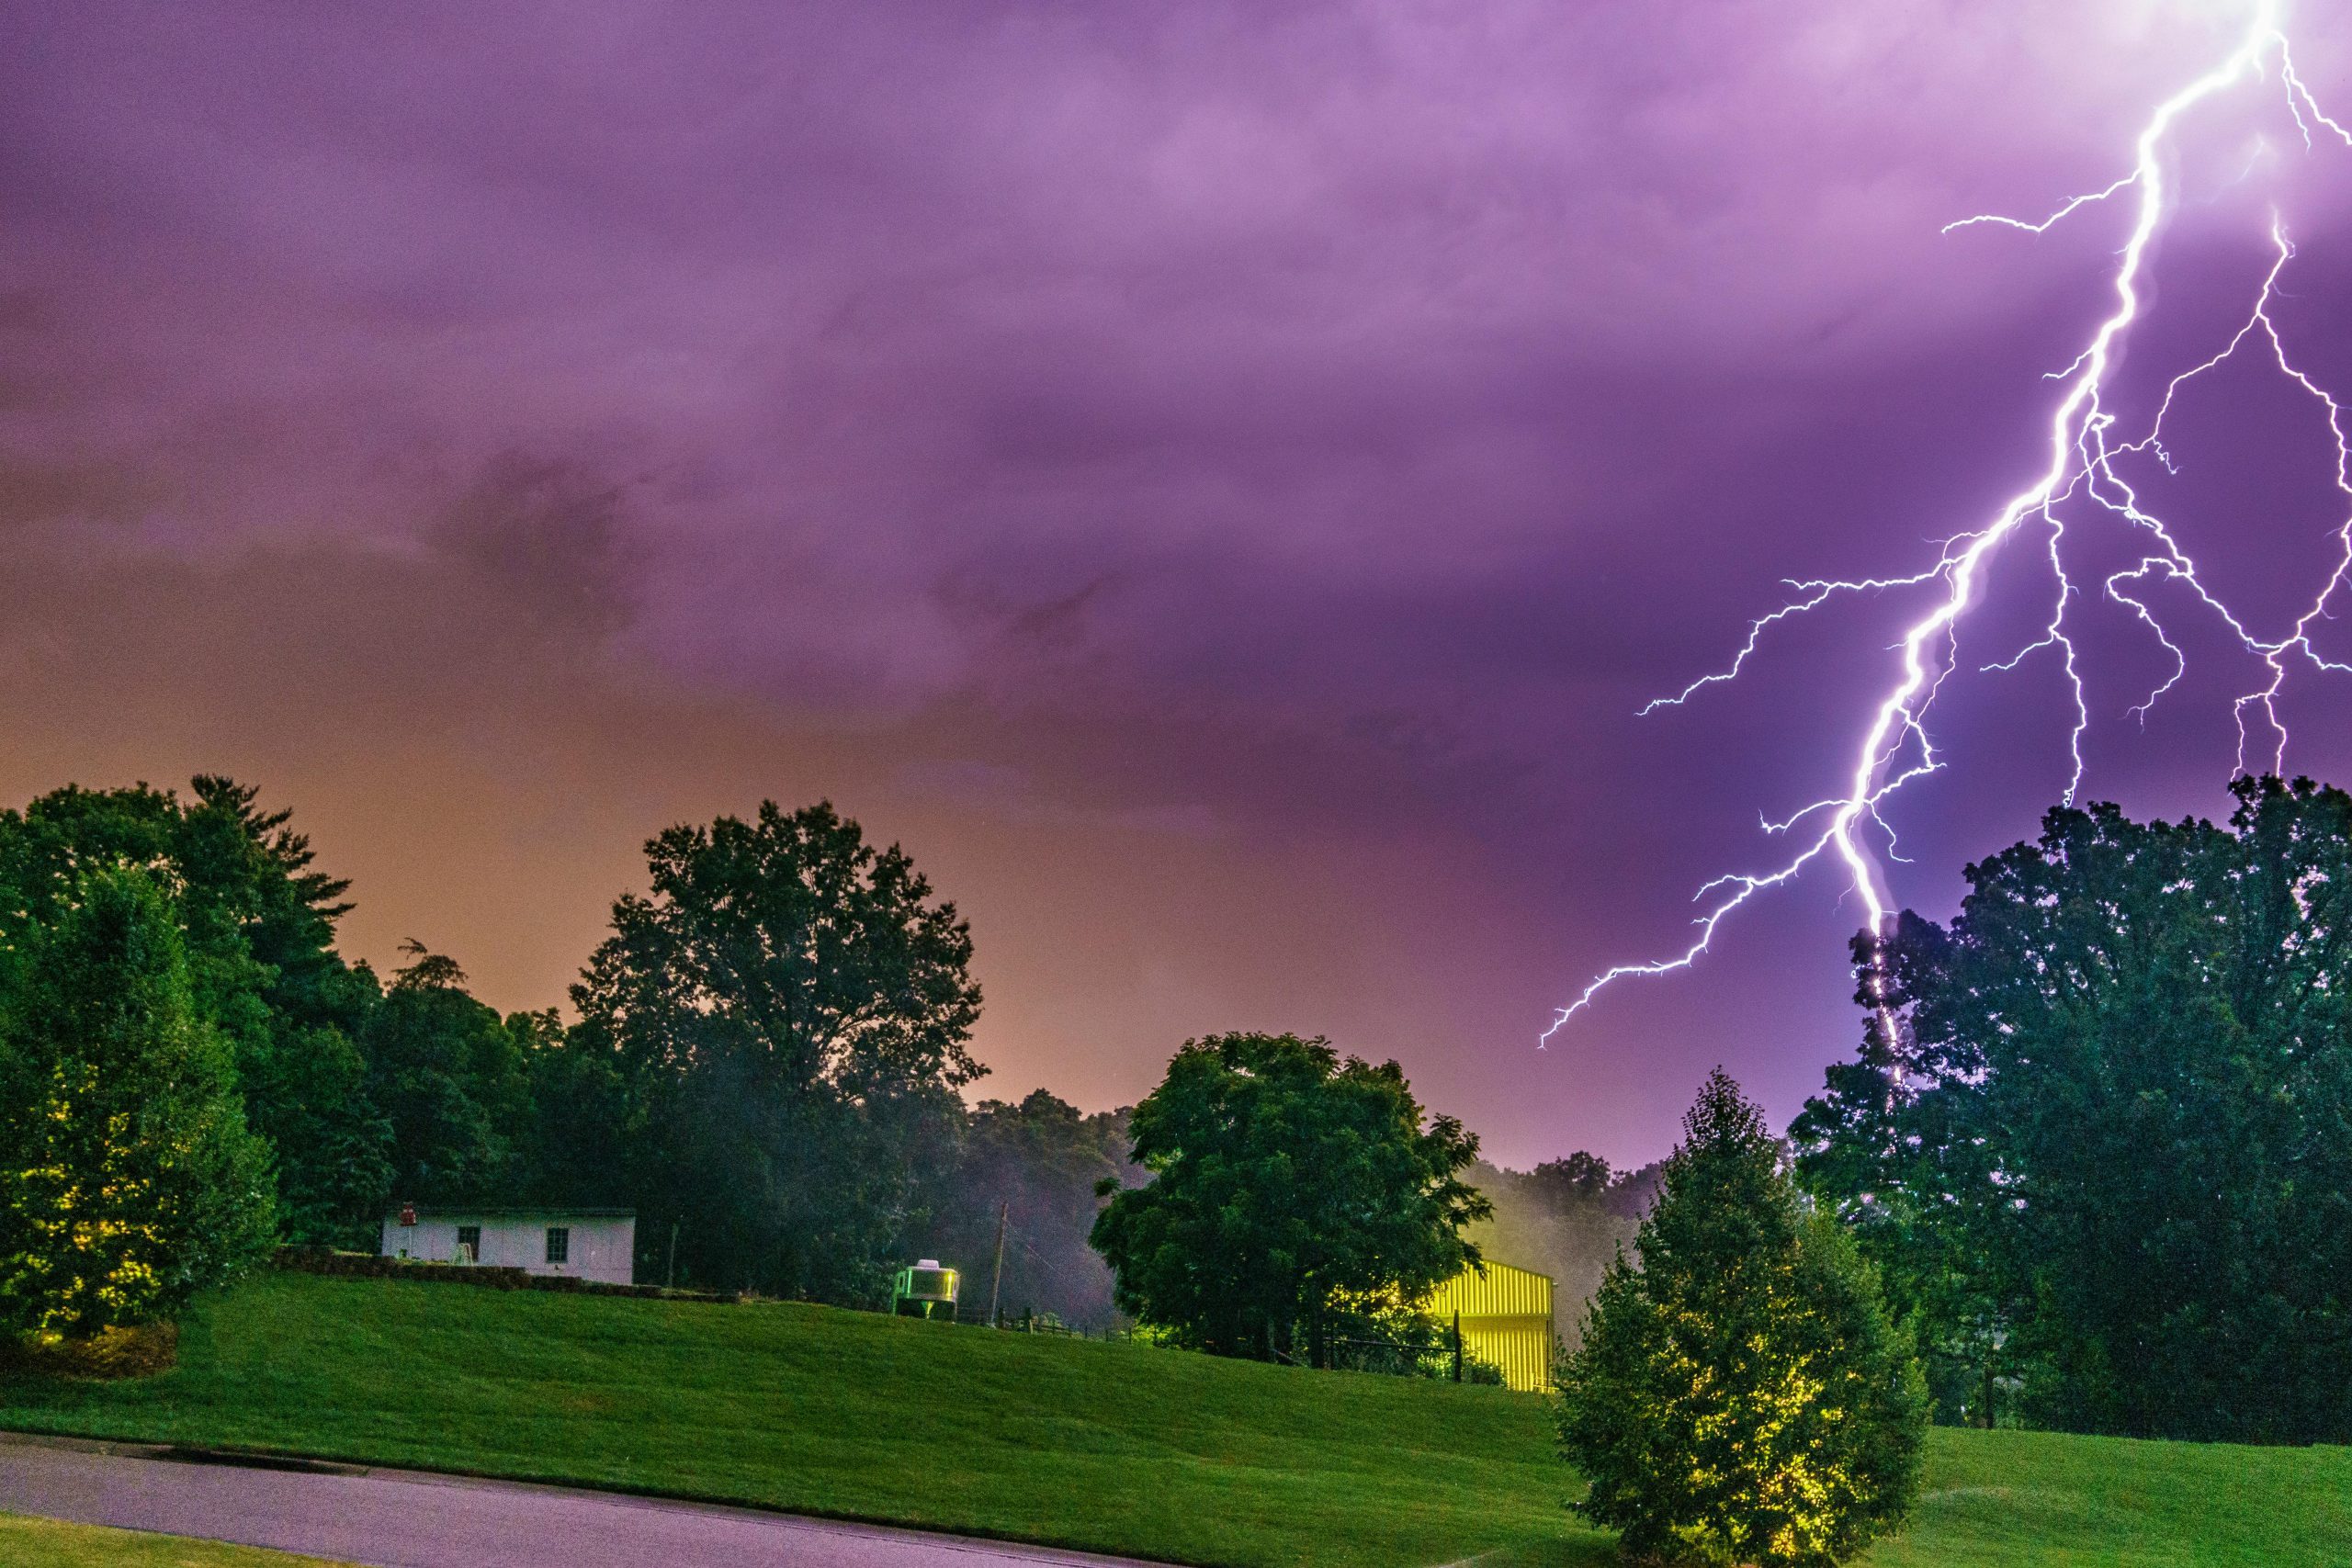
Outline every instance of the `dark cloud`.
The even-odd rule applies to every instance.
[[[593,479],[576,467],[509,454],[494,460],[425,536],[431,547],[450,556],[468,577],[504,601],[562,626],[608,635],[631,621],[639,604],[638,579],[645,561],[623,528],[628,489]]]

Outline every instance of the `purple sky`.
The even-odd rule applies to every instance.
[[[1537,1054],[1535,1034],[1597,969],[1679,946],[1697,885],[1777,855],[1756,824],[1834,790],[1910,602],[1851,603],[1770,643],[1747,684],[1641,720],[1641,703],[1722,663],[1785,577],[1914,571],[2033,477],[2052,384],[2097,318],[2127,212],[2095,209],[2046,236],[1940,225],[1986,209],[2035,216],[2124,172],[2144,111],[2225,50],[2245,11],[2231,3],[1744,0],[1688,5],[857,3],[752,6],[54,6],[0,5],[0,514],[14,567],[0,584],[0,795],[230,770],[292,806],[359,898],[349,945],[382,962],[410,935],[457,956],[502,1007],[555,1003],[662,825],[823,795],[909,850],[974,921],[994,1094],[1046,1085],[1091,1108],[1136,1098],[1187,1034],[1287,1027],[1405,1063],[1422,1092],[1519,1165],[1581,1147],[1646,1159],[1718,1060],[1787,1117],[1857,1037],[1842,950],[1860,911],[1827,874],[1760,903],[1696,973],[1616,990]],[[2304,151],[2267,88],[2192,122],[2154,308],[2119,388],[2128,410],[2227,340],[2256,297],[2275,201],[2303,247],[2278,312],[2316,377],[2352,389],[2352,151]],[[2294,615],[2342,519],[2324,424],[2250,361],[2199,385],[2161,494],[2221,588],[2266,626]],[[2065,783],[2060,671],[2047,657],[1950,687],[1937,733],[1955,766],[1903,796],[1898,897],[1945,915],[1966,862],[2025,835]],[[2143,812],[2222,811],[2247,660],[2180,615],[2196,671],[2142,728],[2120,716],[2165,666],[2122,611],[2088,604],[2090,794]],[[2290,767],[2352,783],[2350,679],[2297,686]],[[1962,649],[1968,671],[2030,641],[2049,592],[2021,546]],[[2296,61],[2320,98],[2352,115],[2352,39],[2307,0]]]

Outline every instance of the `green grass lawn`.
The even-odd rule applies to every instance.
[[[0,1561],[12,1568],[332,1568],[320,1560],[238,1546],[0,1515]]]
[[[137,1384],[20,1382],[0,1393],[0,1427],[227,1445],[692,1495],[1239,1568],[1292,1563],[1422,1568],[1489,1552],[1492,1568],[1610,1562],[1609,1538],[1578,1526],[1562,1509],[1574,1482],[1551,1451],[1544,1403],[1498,1389],[1280,1369],[1135,1346],[1032,1337],[813,1307],[735,1307],[272,1274],[199,1305],[185,1320],[180,1369]],[[2345,1565],[2352,1556],[2352,1450],[2274,1450],[1939,1431],[1915,1528],[1866,1560],[1881,1565]]]

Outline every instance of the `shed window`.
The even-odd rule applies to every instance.
[[[546,1261],[549,1264],[562,1264],[568,1261],[569,1241],[569,1227],[548,1227],[546,1231]]]
[[[462,1261],[469,1263],[479,1263],[481,1255],[481,1227],[477,1225],[461,1225],[457,1228],[457,1247]]]

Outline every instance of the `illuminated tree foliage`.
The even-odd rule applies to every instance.
[[[1460,1177],[1476,1157],[1477,1140],[1451,1117],[1426,1118],[1397,1065],[1342,1060],[1325,1040],[1236,1032],[1189,1043],[1173,1057],[1166,1078],[1133,1112],[1134,1158],[1155,1174],[1149,1185],[1117,1193],[1097,1222],[1091,1239],[1116,1273],[1119,1305],[1191,1346],[1220,1354],[1329,1363],[1329,1340],[1389,1314],[1479,1257],[1460,1235],[1463,1224],[1490,1216],[1490,1204]]]
[[[68,785],[0,815],[0,987],[12,953],[64,913],[86,868],[127,864],[151,869],[181,932],[187,984],[197,1015],[227,1043],[251,1129],[274,1145],[281,1220],[290,1241],[368,1243],[390,1179],[384,1154],[390,1132],[363,1089],[364,1064],[355,1043],[379,994],[371,974],[346,964],[333,948],[347,884],[317,871],[307,840],[288,827],[289,813],[260,809],[254,789],[220,777],[198,776],[187,797],[144,786],[96,791]]]
[[[1794,1565],[1836,1563],[1899,1523],[1915,1494],[1928,1411],[1924,1383],[1905,1337],[1889,1325],[1871,1273],[1835,1220],[1804,1209],[1758,1111],[1719,1068],[1685,1120],[1685,1139],[1664,1166],[1662,1193],[1639,1231],[1640,1268],[1620,1257],[1593,1300],[1579,1349],[1562,1366],[1560,1408],[1562,1450],[1591,1486],[1578,1511],[1620,1533],[1629,1556],[1722,1564]]]
[[[196,1012],[182,941],[166,899],[145,872],[125,868],[86,871],[54,923],[33,931],[13,953],[0,1028],[0,1327],[47,1337],[80,1337],[169,1315],[192,1294],[255,1258],[274,1240],[275,1217],[266,1144],[246,1130],[227,1044]]]
[[[1869,1021],[1860,1058],[1839,1066],[1792,1130],[1808,1185],[1848,1214],[1901,1308],[1922,1320],[1944,1416],[2141,1436],[2267,1441],[2352,1441],[2352,799],[2338,789],[2242,778],[2229,825],[2132,823],[2112,806],[2052,811],[2040,836],[1967,870],[1972,890],[1949,930],[1907,913],[1883,948],[1860,944]],[[1882,965],[1892,985],[1882,999],[1866,984]]]

